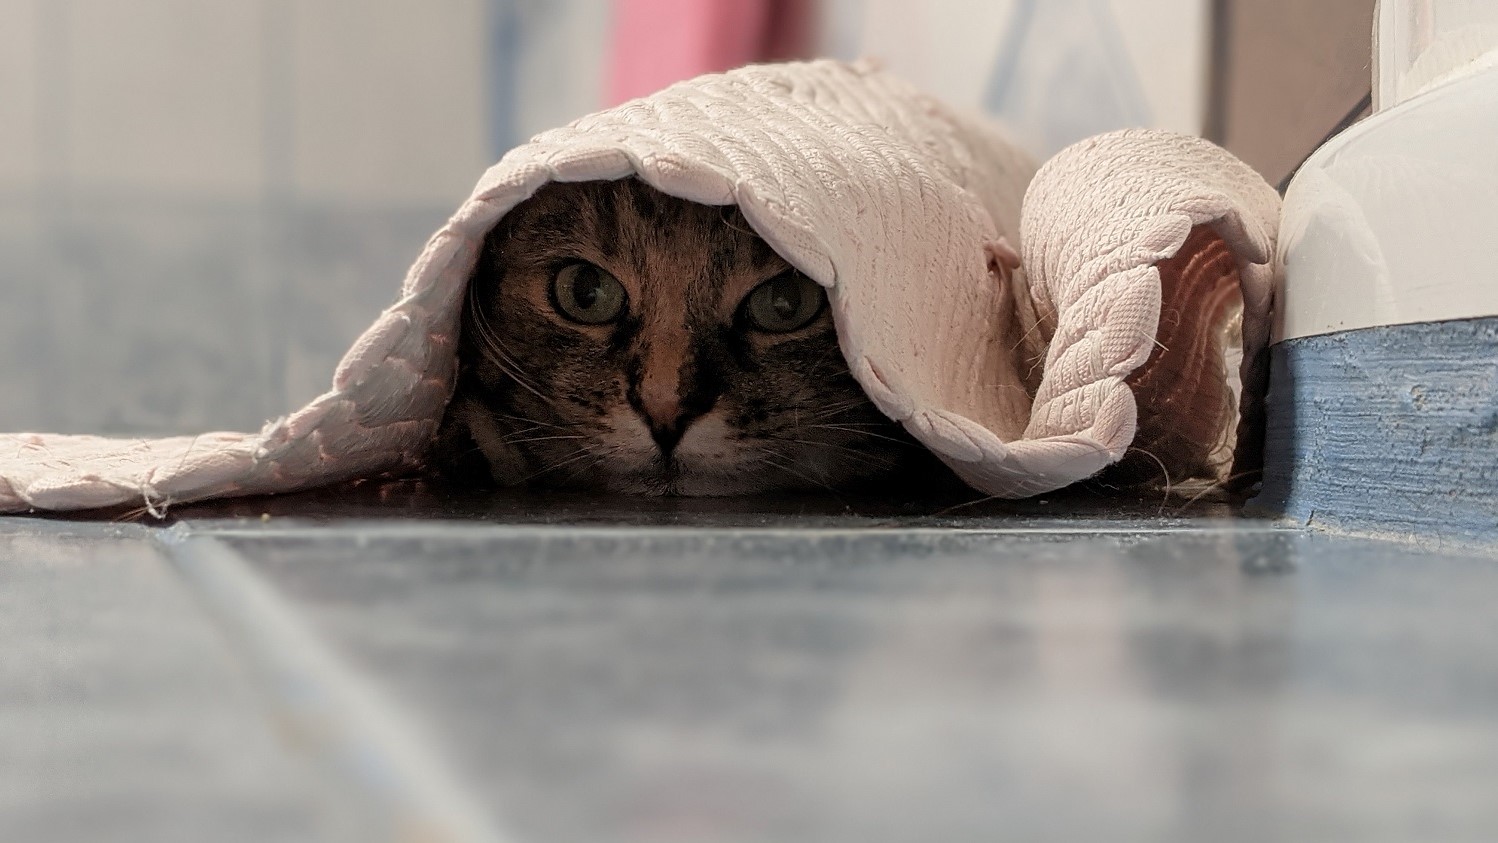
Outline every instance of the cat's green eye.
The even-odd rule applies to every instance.
[[[769,333],[786,333],[806,326],[819,315],[827,299],[821,286],[799,272],[788,271],[759,285],[746,298],[744,306],[748,323],[754,329]]]
[[[626,292],[618,280],[596,265],[585,262],[575,262],[565,266],[558,271],[552,282],[552,301],[559,313],[570,320],[583,324],[596,325],[615,321],[622,315],[626,301]]]

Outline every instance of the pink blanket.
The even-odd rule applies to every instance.
[[[757,232],[784,257],[828,290],[841,347],[854,375],[880,410],[901,423],[976,490],[1017,498],[1065,487],[1125,458],[1138,433],[1165,442],[1176,424],[1207,428],[1172,445],[1170,464],[1227,475],[1235,439],[1241,468],[1251,468],[1275,251],[1279,198],[1260,177],[1224,151],[1198,139],[1161,132],[1127,131],[1093,138],[1062,152],[1038,169],[989,122],[962,115],[871,66],[824,62],[754,67],[698,78],[544,134],[505,155],[429,243],[407,275],[397,301],[359,338],[335,372],[330,392],[258,431],[139,441],[34,433],[0,435],[0,512],[143,505],[158,513],[172,503],[233,495],[288,492],[343,480],[418,471],[452,389],[459,310],[483,237],[506,212],[547,182],[612,179],[635,175],[668,194],[707,204],[737,203]],[[1237,381],[1244,381],[1243,431],[1229,401],[1198,420],[1200,384]],[[1220,339],[1233,333],[1222,319],[1241,302],[1242,371],[1229,372]],[[1178,341],[1173,352],[1156,341],[1167,322]],[[1191,376],[1151,377],[1156,368],[1192,372]]]

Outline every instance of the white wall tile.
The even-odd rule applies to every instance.
[[[484,0],[431,0],[421,3],[386,0],[301,0],[293,4],[293,55],[284,58],[294,66],[295,104],[291,114],[296,193],[312,200],[458,204],[489,164],[487,75],[488,17]]]
[[[516,40],[517,53],[515,67],[518,80],[515,105],[515,142],[522,142],[535,133],[562,125],[602,107],[610,48],[611,0],[542,0],[518,5],[521,29]]]
[[[1208,64],[1210,11],[1203,0],[1109,0],[1116,22],[1152,111],[1155,127],[1199,135],[1203,128]]]
[[[239,196],[256,195],[262,182],[262,4],[231,0],[68,0],[66,60],[68,152],[72,184],[82,190],[98,187],[152,192]]]
[[[39,182],[41,163],[37,154],[38,68],[39,9],[36,0],[0,0],[0,190],[29,190]]]
[[[864,0],[858,3],[836,3],[828,6],[829,14],[862,15],[861,39],[848,58],[873,58],[923,88],[958,106],[976,108],[982,104],[992,69],[1017,0],[944,0],[928,3],[913,3],[908,0]],[[851,31],[849,24],[826,19],[821,27],[823,34]],[[846,51],[849,46],[844,33],[838,48]]]

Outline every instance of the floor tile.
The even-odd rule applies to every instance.
[[[535,841],[806,840],[1099,840],[1477,840],[1498,831],[1498,657],[1497,566],[1492,560],[1419,554],[1396,545],[1305,535],[1251,522],[1152,530],[1142,517],[1057,517],[1023,528],[905,529],[855,520],[800,530],[742,524],[627,526],[467,522],[328,523],[209,522],[343,657],[424,724],[439,753],[522,839]]]
[[[149,541],[128,528],[90,525],[79,527],[0,518],[0,706],[0,840],[42,843],[100,840],[199,843],[203,841],[319,841],[341,839],[306,765],[289,752],[219,631]]]

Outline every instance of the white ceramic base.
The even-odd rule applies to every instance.
[[[1489,69],[1446,84],[1371,117],[1326,144],[1308,160],[1290,186],[1283,209],[1280,248],[1286,264],[1285,280],[1277,298],[1274,341],[1368,327],[1498,315],[1498,262],[1493,244],[1498,226],[1498,69]]]

